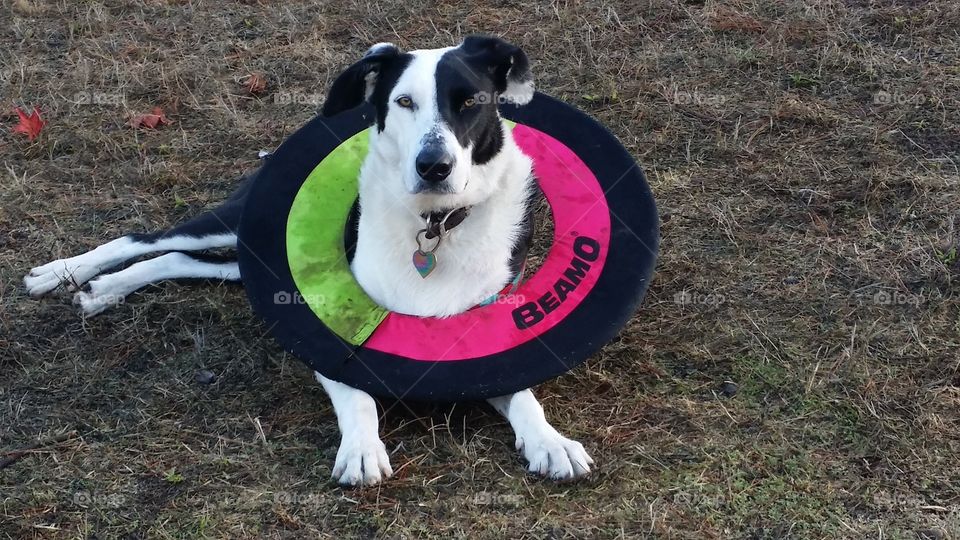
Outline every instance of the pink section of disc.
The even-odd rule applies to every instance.
[[[535,338],[551,328],[573,311],[596,284],[606,258],[610,232],[610,216],[604,193],[595,176],[581,159],[560,141],[535,129],[517,123],[513,131],[513,137],[523,152],[533,159],[535,176],[551,207],[555,224],[554,242],[541,268],[515,291],[512,302],[493,303],[450,318],[426,318],[390,313],[362,347],[422,361],[451,361],[471,359],[499,353]]]

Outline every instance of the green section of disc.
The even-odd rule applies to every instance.
[[[316,166],[303,183],[289,211],[286,228],[287,259],[292,277],[302,297],[291,301],[304,301],[323,324],[348,343],[362,345],[389,313],[370,299],[354,278],[346,258],[343,235],[350,210],[358,195],[358,178],[361,165],[368,151],[369,128],[356,134],[339,145]],[[505,121],[510,130],[515,126],[515,122]]]
[[[389,312],[371,300],[356,281],[349,267],[344,248],[344,230],[350,210],[358,195],[358,175],[362,162],[368,151],[369,129],[360,132],[341,144],[322,160],[305,180],[295,198],[287,219],[286,236],[287,258],[292,277],[304,301],[326,326],[346,341],[354,345],[360,345],[368,338]]]

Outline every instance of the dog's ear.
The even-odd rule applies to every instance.
[[[534,81],[526,54],[518,47],[496,37],[477,35],[471,35],[466,38],[461,46],[465,53],[484,64],[493,78],[496,90],[504,101],[521,105],[528,103],[534,97]]]
[[[369,99],[376,85],[377,78],[387,63],[399,57],[401,51],[391,43],[378,43],[369,49],[361,59],[346,69],[336,78],[331,87],[322,109],[323,116],[331,116],[358,106],[364,101]]]

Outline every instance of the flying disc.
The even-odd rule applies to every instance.
[[[554,221],[554,240],[540,268],[505,297],[447,318],[417,317],[388,311],[369,298],[351,273],[343,235],[358,194],[357,180],[374,120],[373,107],[363,106],[332,117],[317,117],[291,136],[270,156],[253,181],[238,231],[239,264],[243,282],[254,311],[266,322],[269,333],[288,351],[325,376],[376,395],[404,399],[443,401],[485,398],[508,394],[550,380],[580,364],[616,335],[637,310],[654,269],[659,237],[655,202],[639,166],[613,135],[583,112],[539,92],[528,105],[500,105],[502,117],[509,119],[515,143],[533,160],[535,177],[551,208]]]

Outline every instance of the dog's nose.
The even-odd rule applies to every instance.
[[[453,166],[453,158],[446,152],[438,148],[425,148],[417,155],[415,166],[418,174],[425,182],[432,183],[439,183],[448,177],[452,170]]]

